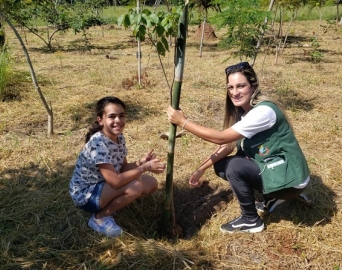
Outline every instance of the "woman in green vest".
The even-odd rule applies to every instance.
[[[220,230],[224,232],[244,231],[254,233],[264,231],[264,222],[259,216],[257,210],[272,212],[276,206],[288,199],[299,198],[305,202],[306,198],[302,193],[310,180],[310,175],[307,163],[293,132],[291,125],[284,111],[278,103],[262,94],[259,89],[259,83],[255,72],[248,62],[243,62],[230,66],[225,69],[227,90],[224,125],[225,129],[221,131],[203,127],[187,119],[181,110],[176,110],[169,106],[168,111],[168,118],[170,122],[177,125],[203,139],[220,146],[191,174],[189,181],[190,186],[200,186],[200,179],[208,168],[213,165],[216,175],[230,182],[231,187],[239,202],[241,210],[241,216],[225,224],[221,225]],[[254,190],[258,190],[264,194],[264,202],[255,203]],[[236,154],[229,156],[234,150],[237,146]]]

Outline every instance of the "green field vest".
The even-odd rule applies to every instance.
[[[293,132],[281,110],[272,102],[264,101],[255,106],[264,105],[271,107],[276,112],[276,122],[272,128],[266,130],[256,134],[249,139],[245,137],[242,141],[241,146],[247,157],[255,161],[259,167],[263,185],[263,192],[266,194],[282,189],[296,186],[304,182],[309,175],[309,169],[304,155]]]

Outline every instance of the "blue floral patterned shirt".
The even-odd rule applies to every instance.
[[[124,160],[127,155],[128,151],[125,144],[125,139],[123,135],[119,133],[118,139],[119,143],[114,142],[98,131],[97,133],[93,134],[89,141],[84,146],[77,160],[74,172],[70,184],[69,193],[76,206],[80,206],[86,204],[92,193],[97,183],[105,181],[99,169],[98,164],[112,164],[114,167],[117,173],[119,173],[121,169]]]

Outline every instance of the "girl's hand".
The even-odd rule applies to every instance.
[[[200,182],[199,181],[200,179],[203,175],[205,171],[200,169],[197,169],[197,170],[193,172],[189,179],[189,183],[191,187],[192,186],[195,187],[200,186]]]
[[[145,157],[140,160],[141,165],[142,164],[145,164],[146,162],[152,160],[156,158],[156,154],[152,152],[155,150],[153,149],[151,149],[146,155]]]
[[[167,113],[168,115],[168,119],[170,122],[179,126],[183,126],[186,120],[186,118],[182,110],[176,110],[170,105],[169,105]]]
[[[162,173],[165,169],[166,168],[166,164],[161,161],[163,160],[159,159],[155,158],[155,159],[150,160],[145,163],[145,164],[147,171],[149,171],[158,174]]]

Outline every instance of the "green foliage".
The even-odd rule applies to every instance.
[[[107,20],[101,17],[103,8],[107,4],[107,0],[74,0],[70,4],[66,1],[27,0],[0,0],[0,8],[8,18],[14,21],[19,25],[26,28],[32,33],[38,36],[46,45],[48,49],[52,49],[52,42],[54,35],[58,32],[63,32],[71,28],[77,33],[82,32],[84,36],[87,29],[93,26],[102,25],[107,23]],[[39,21],[43,22],[43,26],[36,23]]]
[[[10,79],[11,71],[10,62],[10,58],[8,53],[5,47],[4,47],[0,49],[0,99],[2,100],[7,99],[8,96],[10,96],[10,90],[8,87]]]
[[[99,26],[107,24],[108,20],[99,16],[100,13],[102,13],[102,8],[104,7],[105,1],[101,0],[97,0],[93,1],[87,0],[86,1],[76,0],[72,6],[71,13],[72,15],[70,19],[70,26],[73,30],[75,34],[82,32],[84,36],[86,31],[86,30],[94,26]]]
[[[219,12],[221,11],[219,5],[214,3],[214,0],[190,0],[190,7],[193,8],[197,8],[200,14],[202,14],[206,17],[208,17],[208,10],[211,9],[215,11],[215,12]]]
[[[32,33],[39,37],[46,45],[49,49],[53,48],[51,46],[52,39],[55,33],[59,31],[66,31],[70,27],[69,23],[70,19],[70,6],[67,4],[60,4],[60,2],[40,0],[28,0],[24,1],[16,0],[12,1],[8,0],[1,0],[0,5],[3,9],[4,14],[12,21],[16,24],[27,29]],[[38,20],[43,22],[44,26],[42,28],[36,24]]]
[[[221,5],[222,12],[211,18],[211,22],[219,28],[226,28],[227,30],[220,45],[226,48],[238,48],[238,50],[235,54],[242,58],[242,56],[253,57],[256,44],[262,32],[267,27],[264,24],[265,17],[270,17],[270,13],[266,12],[263,8],[259,6],[259,1],[255,0],[234,0],[230,1],[218,0],[214,2]]]
[[[0,25],[0,49],[2,49],[5,43],[5,33],[1,27],[1,22]]]
[[[138,12],[137,8],[130,9],[128,14],[124,14],[118,18],[118,25],[122,25],[126,28],[130,28],[132,30],[133,34],[137,40],[143,41],[148,37],[156,48],[159,54],[165,56],[166,51],[169,51],[169,46],[166,37],[173,37],[177,36],[178,30],[178,23],[180,16],[182,12],[181,7],[173,8],[171,12],[168,13],[161,11],[156,14],[147,9],[145,9],[140,12]]]
[[[284,9],[283,21],[290,21],[294,10],[296,10],[296,20],[316,20],[321,19],[326,20],[335,18],[336,14],[336,4],[335,0],[307,0],[309,1],[303,0],[284,0],[279,3]],[[279,21],[279,12],[277,16],[277,21]]]
[[[322,52],[318,49],[320,46],[320,45],[316,37],[313,37],[311,40],[311,46],[314,48],[310,55],[313,62],[316,63],[320,62],[323,58],[324,56]]]

